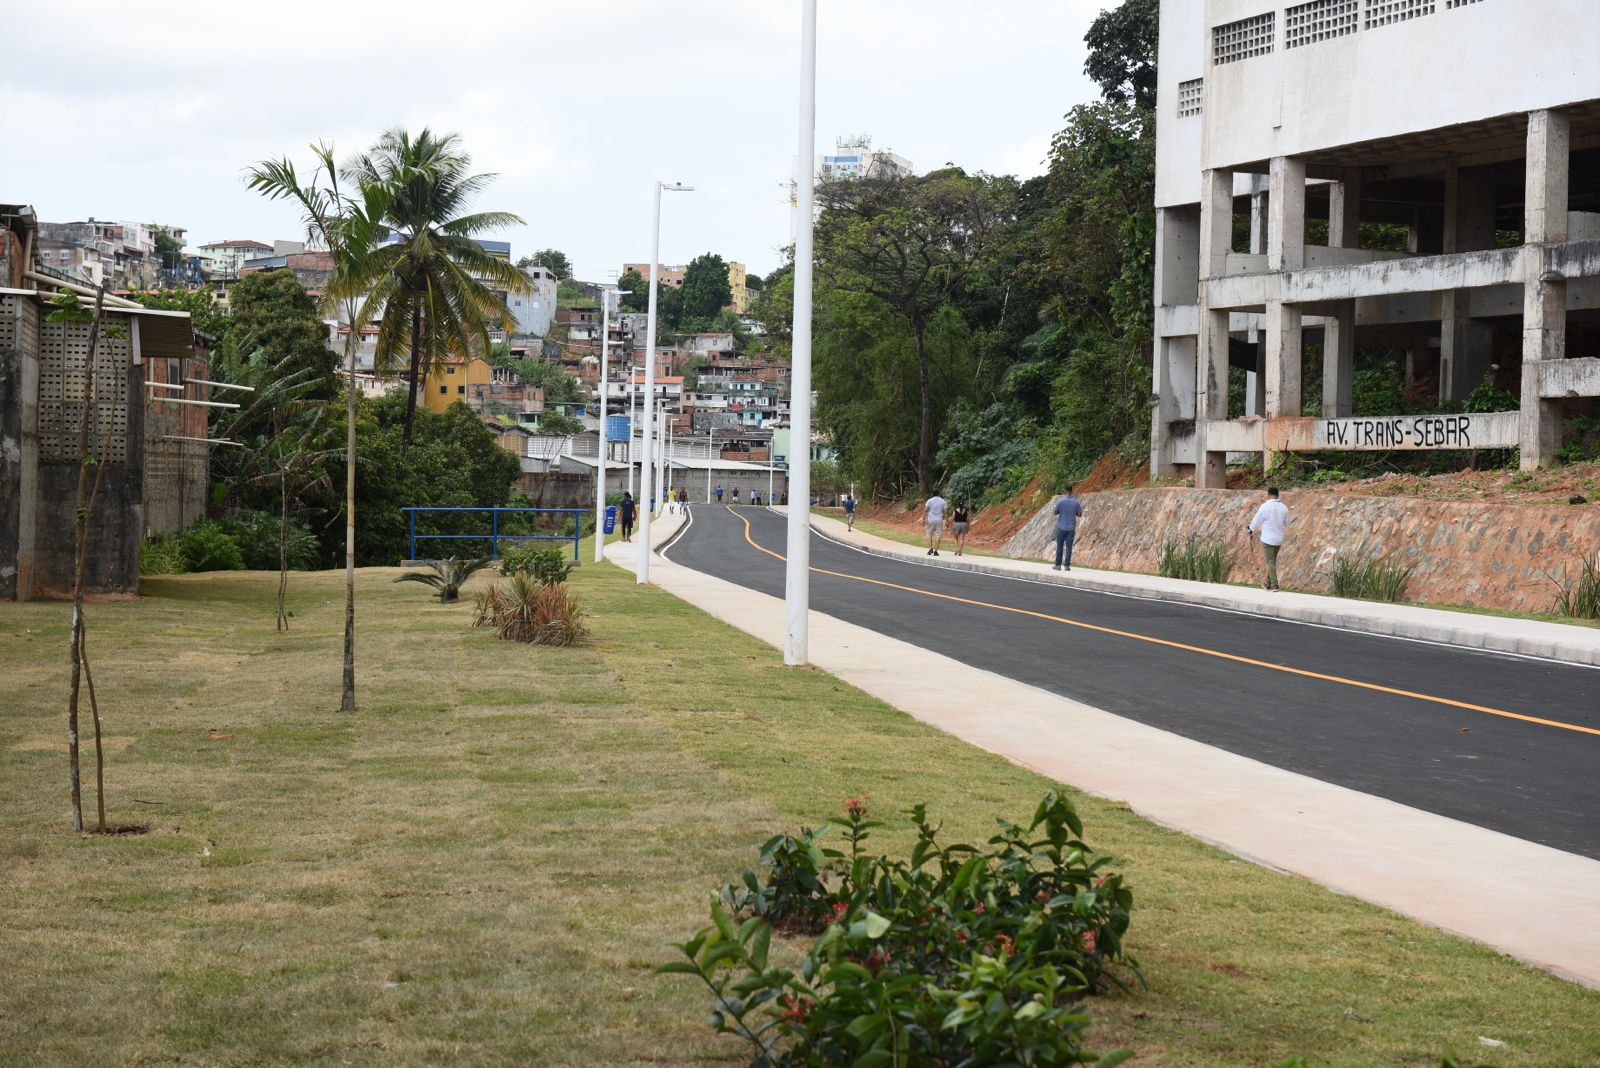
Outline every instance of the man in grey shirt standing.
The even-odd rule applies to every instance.
[[[1054,509],[1056,520],[1056,552],[1053,570],[1062,571],[1070,571],[1072,552],[1077,522],[1084,512],[1081,503],[1074,495],[1074,486],[1068,484],[1063,494],[1056,502]]]

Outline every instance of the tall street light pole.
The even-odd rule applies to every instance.
[[[658,180],[653,185],[653,216],[648,305],[643,438],[644,454],[642,461],[640,493],[637,504],[640,509],[640,547],[637,552],[636,581],[639,585],[648,583],[651,552],[650,536],[652,485],[652,441],[656,345],[656,333],[661,197],[663,191],[692,191],[693,187],[675,183],[671,187]]]
[[[808,663],[810,446],[811,440],[811,374],[813,271],[816,22],[817,0],[803,0],[801,23],[801,62],[797,160],[798,164],[792,348],[792,401],[790,459],[788,491],[784,658],[787,665],[799,666]]]
[[[602,353],[599,392],[600,396],[598,448],[596,478],[596,501],[595,505],[594,554],[596,563],[602,562],[605,539],[603,527],[606,491],[606,470],[609,439],[607,423],[608,401],[607,395],[608,385],[609,321],[611,303],[617,292],[614,288],[608,287],[602,291]]]

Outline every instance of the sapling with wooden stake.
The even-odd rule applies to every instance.
[[[87,685],[95,742],[98,833],[107,833],[104,792],[104,768],[101,719],[86,650],[86,628],[84,612],[89,533],[94,505],[103,484],[109,433],[100,436],[98,455],[90,449],[90,427],[95,405],[97,366],[106,288],[102,282],[97,288],[92,316],[72,293],[63,293],[54,298],[55,310],[48,315],[47,322],[62,324],[63,329],[90,323],[90,342],[85,364],[78,442],[79,467],[74,524],[75,540],[75,569],[70,647],[71,685],[68,708],[70,789],[74,831],[83,832],[79,730],[79,712],[82,689]],[[89,473],[91,466],[96,470],[91,484]]]

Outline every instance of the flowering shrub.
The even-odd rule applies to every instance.
[[[1139,975],[1121,948],[1132,905],[1132,893],[1081,840],[1081,822],[1068,801],[1053,792],[1045,796],[1026,829],[1003,820],[985,848],[940,844],[921,804],[909,811],[919,834],[908,860],[869,855],[863,847],[872,827],[863,800],[851,799],[843,816],[828,822],[844,831],[848,852],[818,846],[819,832],[773,838],[761,850],[765,879],[752,872],[712,896],[712,924],[677,946],[684,958],[661,971],[696,975],[713,994],[712,1027],[753,1043],[753,1068],[787,1065],[1119,1064],[1126,1054],[1111,1054],[1097,1062],[1082,1050],[1082,997]],[[770,964],[773,929],[820,932],[795,972]]]

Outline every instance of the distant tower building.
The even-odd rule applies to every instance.
[[[819,156],[816,171],[819,178],[827,179],[865,177],[904,177],[913,174],[912,162],[887,150],[873,150],[870,136],[857,135],[837,140],[835,154]]]
[[[1194,464],[1196,486],[1222,486],[1227,454],[1357,449],[1519,447],[1524,468],[1550,464],[1561,444],[1563,411],[1589,410],[1600,395],[1600,4],[1593,0],[1308,0],[1161,0],[1157,129],[1155,315],[1151,466],[1157,477]],[[1356,346],[1394,351],[1413,396],[1426,391],[1448,411],[1486,381],[1520,394],[1520,412],[1351,419]],[[1248,378],[1243,404],[1230,409],[1230,368]],[[1588,359],[1567,359],[1568,331]],[[1320,406],[1305,400],[1320,383]]]

